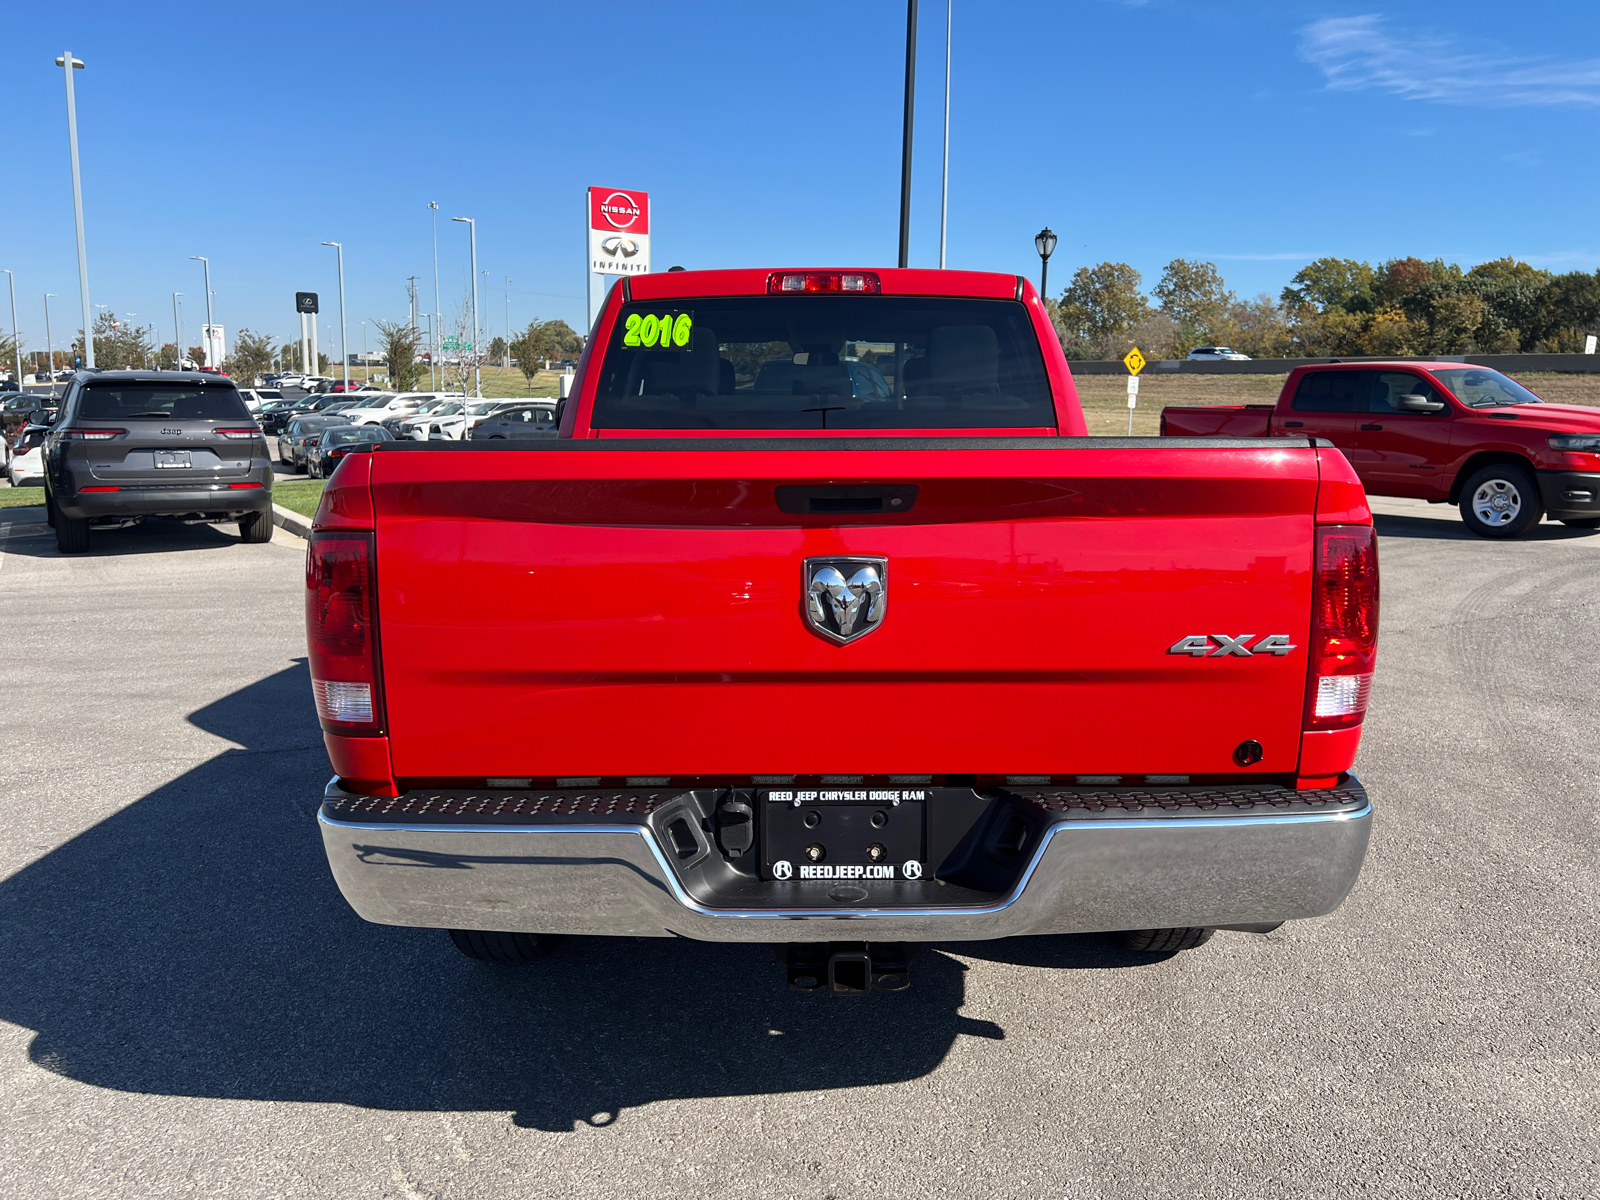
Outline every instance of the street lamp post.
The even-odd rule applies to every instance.
[[[349,372],[347,330],[345,308],[344,280],[342,262],[342,243],[326,241],[322,245],[334,247],[337,253],[338,267],[340,315],[341,319],[340,339],[343,383],[345,393],[349,392]]]
[[[173,292],[173,309],[175,332],[175,370],[182,372],[182,362],[183,354],[180,313],[180,298],[185,294],[177,292]]]
[[[93,340],[90,332],[91,320],[80,172],[75,110],[75,99],[72,73],[74,69],[83,69],[85,64],[67,51],[54,62],[64,70],[69,130],[69,137],[80,283],[81,308],[85,331],[85,368],[94,369]]]
[[[433,242],[435,308],[430,317],[430,389],[437,390],[438,386],[436,374],[439,350],[438,326],[441,320],[437,242],[437,213],[439,205],[431,200],[428,205],[431,214]]]
[[[204,341],[205,366],[213,367],[221,365],[213,361],[213,334],[214,326],[212,310],[212,294],[209,282],[209,263],[207,258],[203,256],[190,256],[190,260],[197,260],[202,262],[204,270],[207,328]]]
[[[1057,245],[1058,238],[1047,226],[1037,234],[1034,240],[1037,251],[1041,259],[1041,280],[1040,289],[1041,299],[1047,297],[1047,279],[1048,261]]]
[[[511,325],[509,311],[509,290],[512,280],[508,275],[505,279],[506,291],[506,331],[502,365],[504,369],[509,369],[510,341]]]
[[[476,255],[475,222],[473,218],[458,217],[451,220],[469,224],[469,230],[472,284],[471,302],[472,310],[472,341],[474,365],[474,393],[477,398],[482,398],[479,347],[478,292],[478,272]]]
[[[371,364],[368,350],[367,327],[367,322],[363,320],[358,323],[362,326],[363,340],[363,366],[366,373],[364,377],[364,382],[370,382],[371,378]]]
[[[53,357],[53,350],[48,303],[48,299],[56,294],[45,293],[44,298],[44,303],[47,343],[47,367],[48,379],[53,391],[55,380],[55,371]]]
[[[20,357],[20,339],[18,335],[14,283],[14,278],[10,270],[6,269],[10,294],[12,334],[15,360],[15,386],[20,390],[22,383],[22,373]]]

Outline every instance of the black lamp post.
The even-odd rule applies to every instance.
[[[1037,251],[1041,259],[1041,276],[1040,293],[1042,298],[1047,296],[1047,281],[1048,261],[1057,245],[1058,238],[1047,226],[1037,234],[1034,240]]]

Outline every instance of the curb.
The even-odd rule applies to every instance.
[[[311,519],[273,503],[273,516],[274,524],[289,533],[302,538],[309,538],[312,528]]]

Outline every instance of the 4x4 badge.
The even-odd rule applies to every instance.
[[[887,603],[887,558],[882,556],[807,557],[803,567],[804,611],[808,626],[813,632],[838,644],[851,642],[877,629],[883,621]]]
[[[1298,648],[1290,642],[1290,635],[1268,635],[1252,646],[1245,645],[1255,634],[1247,633],[1238,636],[1218,634],[1186,636],[1168,648],[1167,654],[1180,654],[1195,657],[1250,657],[1266,653],[1281,657]]]

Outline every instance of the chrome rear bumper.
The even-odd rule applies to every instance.
[[[1173,815],[1172,807],[1124,817],[1119,810],[1051,812],[1009,891],[985,896],[929,879],[841,888],[823,881],[750,883],[734,901],[696,884],[695,865],[718,858],[711,846],[689,862],[666,849],[659,814],[616,820],[504,824],[348,819],[339,812],[375,804],[330,782],[318,820],[333,875],[348,902],[366,921],[402,926],[627,936],[680,936],[703,941],[772,942],[859,940],[898,942],[982,940],[1027,935],[1176,927],[1261,925],[1324,915],[1340,905],[1358,877],[1368,842],[1373,808],[1353,776],[1333,804],[1305,804],[1221,806],[1206,815]]]

